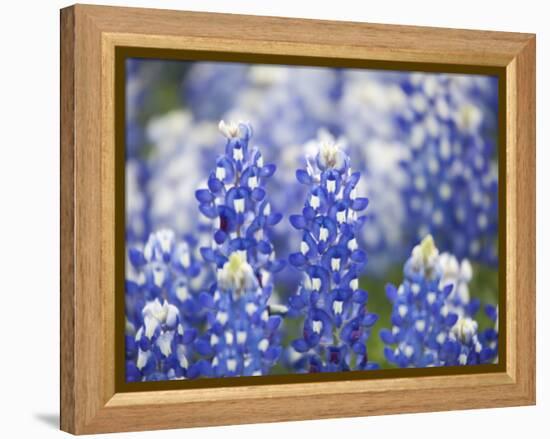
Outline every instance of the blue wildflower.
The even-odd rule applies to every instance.
[[[460,258],[469,257],[472,261],[495,264],[497,260],[496,231],[498,216],[497,200],[498,196],[496,136],[497,97],[498,81],[494,76],[458,75],[349,70],[344,73],[343,91],[339,109],[344,134],[352,147],[354,161],[365,163],[365,171],[362,176],[368,189],[367,195],[373,204],[368,215],[369,227],[364,227],[364,243],[372,256],[369,265],[369,275],[380,275],[390,264],[403,260],[414,245],[427,234],[432,234],[440,246]]]
[[[412,107],[402,112],[399,120],[402,134],[411,147],[410,158],[402,163],[410,182],[404,189],[404,200],[407,204],[407,216],[412,227],[410,238],[415,241],[429,233],[433,235],[441,247],[460,258],[468,257],[477,261],[495,264],[498,259],[497,235],[498,219],[498,171],[496,161],[496,135],[484,131],[483,112],[474,99],[466,98],[464,90],[457,88],[453,77],[448,75],[412,75],[401,84]]]
[[[128,249],[126,269],[126,344],[127,372],[129,380],[148,380],[161,375],[180,378],[186,374],[187,366],[178,368],[174,362],[178,358],[187,364],[192,360],[193,350],[188,346],[195,338],[196,330],[192,327],[201,323],[205,318],[198,301],[199,292],[203,282],[209,276],[197,257],[197,244],[193,237],[187,235],[178,241],[174,232],[168,229],[162,229],[150,235],[144,247],[133,246]],[[167,355],[169,346],[171,355]]]
[[[296,294],[289,299],[290,312],[304,316],[302,337],[291,343],[294,350],[304,355],[296,365],[296,369],[312,372],[320,372],[371,369],[377,367],[368,358],[366,344],[371,328],[377,320],[378,316],[367,311],[366,305],[368,294],[359,288],[359,276],[366,265],[367,255],[358,245],[356,238],[364,219],[360,214],[367,206],[369,199],[357,197],[356,189],[360,176],[359,172],[351,173],[349,156],[336,143],[326,141],[322,142],[314,160],[308,159],[306,170],[300,168],[296,173],[297,180],[308,188],[308,195],[301,215],[292,215],[289,222],[302,233],[300,251],[290,255],[289,262],[303,272],[303,280]]]
[[[224,154],[218,157],[215,169],[209,176],[207,188],[196,191],[200,212],[213,223],[213,234],[210,245],[200,248],[204,261],[210,263],[216,271],[216,281],[200,295],[200,301],[207,314],[207,328],[196,343],[196,350],[206,358],[196,363],[190,370],[190,376],[234,376],[267,374],[281,352],[278,328],[281,323],[281,316],[269,316],[268,303],[273,290],[272,274],[282,269],[285,262],[276,259],[270,237],[273,226],[280,222],[282,215],[272,211],[264,187],[266,181],[275,171],[275,165],[264,163],[260,150],[249,146],[252,130],[248,124],[226,124],[222,120],[218,127],[227,140]]]
[[[480,336],[480,340],[484,347],[482,354],[482,362],[498,362],[498,339],[499,335],[498,330],[498,307],[488,303],[484,308],[485,315],[488,317],[493,324],[493,326],[482,330]]]
[[[200,309],[197,305],[196,297],[201,289],[204,279],[208,274],[199,260],[198,243],[195,237],[187,235],[178,240],[174,232],[169,229],[162,229],[151,234],[143,249],[136,245],[129,248],[128,257],[126,282],[127,300],[141,300],[141,305],[148,301],[158,298],[167,298],[178,307],[183,315],[191,321],[196,321],[199,316]]]
[[[184,98],[197,119],[208,118],[244,119],[250,122],[255,130],[255,141],[263,147],[262,152],[266,162],[280,162],[276,174],[268,183],[271,205],[275,211],[293,211],[299,209],[304,196],[304,187],[296,183],[294,171],[299,167],[304,154],[302,145],[316,134],[321,127],[328,127],[334,132],[338,132],[338,119],[335,115],[334,103],[340,94],[342,70],[311,67],[292,67],[269,65],[247,65],[235,63],[195,63],[191,67],[185,81]],[[274,231],[271,240],[278,254],[289,254],[296,233],[285,220]],[[294,291],[299,282],[299,273],[290,270],[278,281],[282,284],[277,293],[283,294],[287,291]]]
[[[128,381],[153,381],[182,378],[186,377],[189,366],[190,346],[196,335],[196,330],[192,328],[186,328],[181,319],[178,308],[166,301],[161,302],[158,298],[153,301],[148,302],[142,310],[143,324],[137,331],[134,338],[136,353],[136,357],[127,360],[126,376]]]
[[[419,245],[415,246],[404,267],[405,281],[397,288],[389,283],[386,289],[386,293],[393,306],[391,317],[392,329],[381,329],[380,336],[386,346],[384,353],[388,361],[402,367],[421,367],[478,364],[488,362],[491,354],[483,344],[478,333],[478,324],[473,317],[479,307],[479,302],[470,300],[467,284],[471,277],[471,268],[468,262],[463,262],[460,268],[457,259],[447,254],[440,255],[430,234]]]

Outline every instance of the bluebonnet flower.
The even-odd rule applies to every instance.
[[[144,300],[152,300],[156,298],[168,298],[179,307],[191,318],[196,314],[197,310],[193,304],[194,298],[203,281],[202,267],[198,257],[197,241],[193,236],[187,235],[178,240],[174,232],[169,229],[162,229],[151,234],[143,249],[138,246],[129,247],[128,255],[126,289],[130,296],[136,295],[142,296]]]
[[[246,84],[237,90],[232,103],[225,112],[226,118],[250,120],[257,133],[256,141],[263,146],[264,157],[267,162],[278,161],[278,171],[267,184],[273,208],[278,211],[293,211],[298,210],[305,195],[304,186],[295,181],[295,169],[300,166],[304,156],[303,144],[313,137],[324,127],[330,128],[333,132],[338,133],[337,120],[334,114],[334,101],[338,97],[341,84],[341,70],[309,67],[292,67],[268,65],[250,65],[245,74]],[[287,254],[292,250],[290,244],[300,236],[287,222],[283,222],[275,231],[271,240],[278,254]],[[286,295],[280,299],[287,301],[286,293],[295,290],[300,280],[297,272],[289,270],[281,280],[283,286],[276,292]]]
[[[499,323],[498,306],[490,304],[486,304],[484,308],[485,315],[488,317],[493,324],[493,326],[485,329],[480,333],[480,340],[486,350],[485,355],[488,361],[498,362],[498,355],[499,345],[498,341],[499,335]]]
[[[497,83],[496,78],[471,75],[449,75],[397,72],[355,71],[351,70],[344,73],[343,90],[339,108],[344,133],[357,156],[353,159],[365,163],[366,194],[374,205],[369,214],[369,227],[364,228],[363,242],[372,256],[369,266],[379,272],[385,271],[385,264],[400,261],[417,241],[431,232],[442,248],[461,258],[467,257],[478,262],[495,263],[497,259],[496,239],[497,213],[496,131]]]
[[[463,259],[460,263],[455,256],[446,251],[438,256],[437,262],[440,279],[440,287],[443,288],[448,285],[452,285],[452,289],[446,301],[450,311],[455,312],[459,317],[474,317],[480,308],[480,302],[478,298],[471,298],[469,284],[473,276],[473,269],[469,259]]]
[[[374,204],[367,214],[368,225],[358,237],[372,257],[368,267],[369,275],[382,275],[389,265],[405,258],[410,247],[428,233],[432,233],[444,249],[458,256],[495,264],[497,257],[495,234],[498,196],[495,156],[497,82],[495,78],[472,75],[451,75],[270,66],[223,63],[198,63],[191,68],[185,82],[185,98],[196,117],[210,119],[222,116],[250,120],[259,131],[258,141],[265,147],[267,161],[277,158],[284,164],[270,184],[279,190],[272,191],[271,204],[277,209],[289,208],[289,200],[301,199],[304,194],[299,185],[291,184],[293,177],[287,170],[295,169],[303,152],[300,146],[323,126],[349,140],[354,163],[361,163],[362,181],[358,188],[359,195],[370,197]],[[289,230],[283,225],[273,239],[278,252],[287,250]]]
[[[406,73],[385,72],[365,70],[346,70],[343,74],[342,96],[338,103],[337,109],[341,131],[348,141],[350,154],[362,173],[361,181],[358,187],[358,193],[369,198],[371,205],[367,213],[367,224],[358,237],[362,245],[369,254],[369,263],[365,271],[369,277],[383,278],[388,268],[393,264],[403,261],[407,256],[408,246],[404,245],[405,239],[404,232],[407,218],[405,205],[403,201],[403,189],[408,183],[407,174],[400,164],[410,156],[409,146],[399,135],[399,130],[396,125],[396,116],[402,107],[407,104],[406,95],[396,81],[397,77]]]
[[[142,311],[143,323],[136,333],[134,339],[134,347],[137,351],[135,357],[127,360],[126,376],[128,381],[157,381],[171,379],[180,379],[186,377],[189,366],[190,345],[196,336],[196,330],[192,328],[185,328],[181,320],[178,308],[166,301],[161,302],[158,298],[147,303]]]
[[[356,238],[364,219],[360,214],[367,206],[369,199],[356,197],[356,187],[360,178],[360,172],[351,172],[349,156],[334,142],[322,142],[315,158],[308,158],[306,169],[299,169],[296,173],[297,180],[308,188],[307,200],[301,214],[290,216],[290,223],[302,233],[300,251],[290,255],[289,262],[304,273],[303,281],[297,292],[289,301],[291,313],[304,315],[303,336],[291,343],[294,350],[305,355],[296,365],[297,369],[312,372],[343,371],[354,369],[358,370],[376,368],[375,364],[369,362],[366,344],[371,328],[377,320],[377,315],[367,312],[366,305],[368,294],[359,288],[359,276],[365,267],[367,259],[366,253],[359,248]]]
[[[341,71],[336,69],[266,65],[250,65],[227,63],[200,63],[192,67],[186,80],[185,101],[191,103],[190,107],[197,118],[218,116],[231,120],[248,120],[255,129],[255,140],[262,148],[265,162],[279,162],[278,171],[267,183],[267,189],[270,193],[270,202],[275,210],[298,209],[305,194],[302,186],[296,183],[293,171],[300,165],[303,155],[302,145],[314,136],[323,127],[329,127],[333,132],[338,133],[333,103],[338,97],[341,86]],[[276,228],[272,239],[277,252],[281,254],[290,252],[288,245],[294,235],[286,222]],[[283,280],[286,291],[295,288],[297,280],[289,273]]]
[[[409,183],[403,191],[403,198],[407,206],[407,224],[411,224],[410,239],[415,241],[429,233],[433,235],[441,247],[460,258],[468,257],[477,261],[494,264],[498,259],[497,237],[498,217],[498,173],[496,161],[496,138],[484,131],[484,114],[474,98],[464,92],[463,86],[458,86],[452,75],[414,74],[401,83],[410,105],[398,116],[400,131],[411,148],[410,159],[402,163],[409,177]]]
[[[202,267],[198,257],[197,241],[189,235],[178,240],[173,230],[163,229],[151,234],[145,246],[132,246],[128,249],[126,268],[126,350],[128,379],[132,380],[153,379],[161,376],[180,377],[185,376],[188,368],[178,369],[174,362],[178,357],[187,364],[192,358],[193,351],[189,345],[195,338],[197,332],[192,326],[199,325],[205,318],[198,301],[199,292],[209,273]],[[169,346],[173,355],[167,355]]]
[[[449,255],[440,255],[430,234],[414,248],[404,267],[405,281],[397,288],[389,283],[386,290],[387,295],[393,306],[391,317],[392,329],[384,329],[379,333],[386,346],[384,353],[388,361],[402,367],[420,367],[479,364],[490,362],[493,358],[493,353],[488,347],[483,345],[478,333],[478,324],[473,317],[479,306],[478,302],[470,303],[466,284],[471,277],[471,269],[468,262],[463,262],[461,270],[454,270],[456,261]]]
[[[273,226],[280,222],[282,215],[272,211],[264,186],[266,181],[275,171],[275,165],[264,163],[261,151],[248,145],[253,131],[248,124],[227,123],[220,121],[219,129],[227,139],[225,153],[217,158],[215,170],[210,174],[206,188],[196,191],[200,212],[214,223],[211,245],[201,248],[202,258],[216,269],[216,279],[208,290],[200,295],[201,304],[207,311],[207,329],[196,343],[196,350],[206,358],[196,363],[190,370],[191,376],[233,376],[266,374],[280,355],[281,349],[278,329],[281,323],[281,316],[269,316],[268,305],[273,289],[272,273],[282,270],[284,262],[276,258],[270,238]]]
[[[297,240],[304,246],[318,245],[317,238],[333,236],[332,222],[308,224],[313,242],[290,222],[262,225],[262,236],[249,237],[252,226],[250,211],[261,211],[265,219],[275,212],[299,212],[305,198],[322,207],[334,201],[327,194],[345,186],[335,174],[350,179],[349,162],[361,173],[353,197],[370,200],[369,210],[350,217],[357,248],[369,253],[369,265],[360,264],[361,274],[384,279],[393,264],[401,265],[420,238],[431,232],[445,253],[436,257],[440,291],[453,284],[444,301],[447,314],[457,315],[457,322],[445,331],[449,339],[462,340],[459,356],[449,342],[446,364],[460,363],[462,347],[476,339],[482,346],[483,362],[495,361],[498,351],[498,309],[489,304],[483,308],[495,327],[473,329],[480,302],[469,295],[472,268],[466,258],[474,262],[496,263],[498,192],[496,138],[497,80],[473,75],[448,75],[216,63],[177,63],[130,60],[127,65],[126,240],[128,248],[126,305],[128,361],[135,366],[137,359],[136,333],[144,325],[142,309],[150,302],[166,300],[177,308],[184,326],[207,331],[192,345],[185,345],[190,368],[185,377],[267,373],[272,363],[260,359],[259,342],[267,337],[269,347],[279,348],[281,330],[270,331],[254,316],[237,313],[255,321],[251,344],[240,350],[236,346],[238,328],[228,323],[229,334],[219,332],[215,317],[221,309],[238,309],[242,302],[231,300],[217,286],[253,289],[252,272],[262,290],[257,314],[271,319],[274,302],[287,302],[289,293],[296,292],[306,270],[299,255],[290,260],[304,270],[289,270],[277,277],[278,287],[275,291],[270,273],[281,267],[274,255],[288,254]],[[278,164],[278,172],[262,163],[252,166],[257,149],[248,147],[251,131],[246,125],[222,124],[221,128],[228,140],[225,156],[219,157],[217,123],[221,117],[250,120],[258,132],[254,139],[262,148],[261,161]],[[179,84],[183,80],[184,99],[180,108],[156,116],[154,93],[156,85]],[[316,348],[300,354],[299,370],[323,370],[326,354],[317,362],[309,360],[331,342],[328,331]],[[170,258],[146,256],[147,240],[158,243],[164,239],[165,229],[173,230]],[[316,162],[318,144],[342,143],[347,140],[349,158],[334,152]],[[296,182],[295,171],[305,154],[314,156],[308,168],[318,177]],[[192,269],[183,272],[178,254],[188,248]],[[345,209],[333,207],[322,213],[337,224]],[[291,307],[288,315],[308,316],[309,303],[301,309]],[[331,368],[355,368],[357,362],[352,353],[350,362]],[[333,310],[320,299],[317,306],[332,316]],[[318,267],[333,268],[319,256]],[[149,379],[149,374],[140,373],[137,379]],[[317,133],[318,140],[303,144]],[[200,194],[188,188],[204,187]],[[195,365],[199,355],[206,359]],[[154,284],[163,278],[162,288]],[[312,211],[304,209],[303,218]]]

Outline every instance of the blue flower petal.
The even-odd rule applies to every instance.
[[[296,171],[296,177],[297,179],[300,183],[308,185],[312,183],[313,181],[311,177],[308,173],[307,171],[300,169]]]
[[[222,230],[217,230],[214,234],[214,238],[215,242],[219,245],[223,244],[226,240],[228,236],[227,233]]]
[[[495,306],[488,304],[487,306],[486,304],[484,310],[486,315],[493,321],[496,321],[497,319],[497,310]]]
[[[458,315],[454,313],[450,313],[446,316],[445,320],[445,324],[452,327],[457,321],[458,319]]]
[[[309,206],[305,206],[302,212],[307,221],[312,220],[315,218],[316,214],[315,210],[311,207]]]
[[[271,346],[264,352],[263,356],[264,360],[268,361],[268,362],[272,363],[276,361],[280,355],[281,351],[281,348],[276,346]]]
[[[294,349],[295,350],[300,353],[303,353],[308,351],[309,349],[309,347],[305,340],[301,339],[296,339],[298,340],[294,340],[291,344]]]
[[[189,328],[184,331],[184,332],[182,336],[181,341],[183,344],[188,344],[192,343],[195,339],[197,335],[197,330],[194,328]]]
[[[212,309],[214,309],[215,305],[213,298],[210,294],[205,292],[201,292],[199,295],[199,301],[201,305],[205,308]]]
[[[354,200],[353,201],[351,205],[352,209],[356,211],[360,211],[366,209],[366,206],[367,208],[369,202],[368,198],[358,198]]]
[[[208,188],[214,193],[219,193],[224,187],[224,186],[223,182],[213,176],[208,179],[207,185],[208,183]]]
[[[300,310],[304,308],[306,306],[306,302],[304,301],[303,297],[299,295],[294,295],[296,296],[291,296],[289,299],[289,303],[290,307],[296,310]]]
[[[134,247],[131,247],[128,252],[130,261],[134,267],[139,268],[143,266],[146,262],[145,258],[142,251],[141,250]]]
[[[358,355],[365,355],[367,351],[366,347],[364,343],[355,343],[352,348],[354,352]]]
[[[304,267],[307,263],[307,258],[301,253],[294,253],[289,256],[289,263],[296,267]]]
[[[363,304],[363,303],[367,302],[368,298],[368,294],[367,291],[362,290],[358,290],[354,292],[353,297],[353,301],[357,303]]]
[[[283,319],[279,316],[270,316],[267,323],[267,327],[268,331],[273,332],[277,330],[280,325]]]
[[[299,230],[305,229],[307,227],[307,223],[305,218],[301,215],[291,215],[289,219],[292,226],[295,228]]]
[[[211,203],[215,198],[214,196],[209,190],[205,189],[200,189],[195,192],[195,196],[197,200],[201,203]]]
[[[270,254],[272,251],[272,247],[270,243],[266,240],[261,240],[263,241],[259,241],[257,245],[259,252],[265,254]]]
[[[374,325],[378,320],[378,315],[373,313],[368,313],[363,317],[362,324],[365,326],[369,327]]]
[[[213,249],[212,249],[208,247],[201,247],[200,250],[201,255],[203,258],[205,262],[216,262],[216,255]]]
[[[214,219],[218,216],[218,212],[215,206],[213,205],[205,204],[201,204],[199,207],[200,212],[205,216],[210,219]]]
[[[263,177],[267,177],[265,178],[272,176],[275,172],[276,170],[276,166],[273,164],[268,164],[264,166],[263,166],[261,170],[260,171],[260,175]]]
[[[393,335],[391,331],[387,329],[382,329],[379,334],[382,341],[386,344],[391,344],[395,343],[395,340]]]
[[[386,287],[386,295],[387,297],[392,303],[396,301],[398,295],[396,287],[392,284],[387,284]]]
[[[251,197],[254,201],[258,202],[263,200],[265,197],[266,193],[264,189],[259,187],[252,190]]]
[[[351,257],[352,261],[359,264],[364,264],[367,260],[367,256],[365,251],[359,249],[352,252]]]
[[[268,216],[267,217],[266,221],[267,225],[272,226],[276,225],[277,224],[281,221],[282,217],[282,214],[280,213],[273,213]]]

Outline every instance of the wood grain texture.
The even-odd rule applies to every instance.
[[[516,112],[515,136],[511,141],[510,148],[515,151],[516,178],[515,182],[516,202],[516,224],[513,233],[516,241],[511,253],[516,266],[516,283],[511,288],[515,293],[516,302],[512,306],[516,314],[516,325],[513,329],[517,342],[515,354],[516,358],[516,379],[525,393],[535,399],[536,388],[535,383],[536,354],[535,350],[536,324],[536,206],[536,117],[535,113],[536,95],[536,39],[530,38],[515,60],[516,75],[515,82],[517,100],[515,104]]]
[[[60,255],[60,293],[61,317],[60,334],[61,347],[60,354],[60,381],[61,385],[60,398],[61,410],[64,414],[61,418],[61,428],[66,431],[74,431],[75,407],[75,348],[74,344],[75,328],[75,315],[74,262],[75,258],[74,245],[74,198],[75,194],[74,181],[74,154],[75,150],[74,133],[75,108],[74,103],[74,74],[75,70],[74,49],[75,40],[74,21],[74,9],[62,10],[60,27],[61,31],[60,76],[61,119],[60,140],[60,184],[61,188],[60,201],[61,240]]]
[[[132,38],[139,35],[146,35],[152,44],[162,43],[163,39],[176,40],[184,36],[191,39],[207,40],[216,44],[224,42],[231,46],[233,51],[240,51],[243,44],[258,44],[258,53],[272,53],[277,50],[283,53],[296,49],[309,47],[309,56],[344,57],[387,60],[505,66],[521,48],[528,37],[526,34],[405,26],[269,17],[146,9],[93,6],[78,6],[105,32],[126,34]]]
[[[533,35],[521,34],[260,17],[76,5],[61,12],[61,360],[61,428],[74,434],[122,431],[398,413],[533,404],[535,399],[535,40]],[[145,47],[372,60],[473,65],[506,68],[507,85],[506,96],[506,170],[507,218],[500,223],[505,227],[508,246],[506,265],[507,283],[506,312],[507,344],[506,373],[293,384],[116,394],[114,382],[114,174],[115,160],[114,103],[114,54],[116,46]]]

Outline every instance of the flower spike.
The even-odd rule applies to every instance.
[[[207,292],[202,293],[201,300],[207,312],[207,329],[197,340],[195,349],[205,357],[190,368],[190,376],[243,376],[267,374],[281,352],[279,330],[282,318],[269,313],[269,301],[273,288],[273,274],[283,268],[284,261],[276,259],[273,246],[270,240],[271,229],[280,221],[282,215],[272,211],[264,186],[267,180],[275,171],[275,165],[264,164],[260,149],[250,147],[249,143],[253,130],[247,123],[226,123],[222,120],[219,124],[220,131],[226,138],[225,153],[216,160],[216,168],[210,175],[206,189],[201,189],[196,192],[199,208],[203,215],[212,221],[214,230],[210,246],[201,248],[201,253],[205,261],[211,264],[216,273],[216,279]]]
[[[377,368],[376,364],[369,362],[366,345],[372,326],[376,323],[378,316],[367,311],[366,305],[368,294],[359,287],[359,276],[366,264],[366,253],[357,245],[356,234],[362,223],[360,213],[367,207],[368,199],[356,197],[356,187],[359,181],[360,173],[351,173],[349,157],[339,145],[326,136],[321,142],[315,160],[308,160],[307,168],[296,172],[297,180],[309,188],[302,214],[290,216],[290,222],[294,228],[302,231],[300,251],[290,255],[289,263],[303,272],[303,280],[296,294],[289,299],[289,307],[292,312],[304,316],[303,336],[292,343],[292,348],[303,356],[295,365],[298,370],[309,372],[360,370]]]

